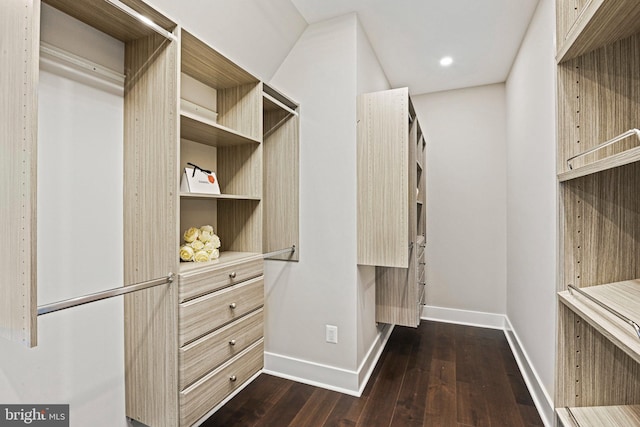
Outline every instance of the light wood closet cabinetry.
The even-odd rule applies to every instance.
[[[376,266],[376,322],[416,327],[419,323],[425,294],[426,198],[425,148],[426,144],[406,87],[360,95],[357,101],[357,123],[358,128],[357,151],[358,195],[358,264]]]
[[[557,4],[558,116],[558,161],[560,233],[560,262],[557,371],[555,404],[560,422],[566,426],[640,426],[640,330],[636,322],[640,322],[640,164],[640,97],[640,1],[587,1],[559,0]]]
[[[126,415],[152,427],[191,426],[263,369],[263,258],[298,261],[298,105],[241,68],[141,0],[45,0],[47,4],[125,43],[124,120],[124,279],[127,286],[175,274],[175,281],[124,295]],[[36,345],[35,223],[37,106],[40,0],[6,0],[0,6],[2,68],[0,86],[4,95],[0,104],[4,118],[0,175],[3,184],[0,202],[12,210],[0,213],[2,236],[13,236],[7,253],[3,246],[0,274],[0,329],[2,337]],[[179,246],[186,228],[212,224],[222,243],[219,259],[204,263],[179,263]],[[180,176],[188,162],[216,172],[222,195],[180,193]],[[282,251],[295,246],[296,252]]]

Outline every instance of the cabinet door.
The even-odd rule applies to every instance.
[[[409,225],[411,216],[408,206],[415,206],[415,189],[413,189],[413,205],[408,202],[412,199],[409,190],[409,158],[409,100],[407,88],[398,89],[359,95],[357,103],[357,122],[358,130],[357,153],[358,198],[358,264],[407,268],[409,264],[408,248],[414,237],[410,236],[414,228]]]
[[[3,120],[0,131],[0,234],[2,241],[0,248],[0,337],[23,343],[27,346],[35,346],[37,341],[36,326],[37,315],[36,282],[36,220],[37,102],[36,89],[38,74],[40,4],[38,0],[3,0],[0,4],[0,68],[0,116]]]

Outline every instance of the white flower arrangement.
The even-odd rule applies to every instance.
[[[200,228],[192,227],[185,231],[183,236],[184,242],[181,246],[179,252],[181,261],[205,262],[219,258],[219,249],[221,245],[220,239],[213,231],[213,227],[209,225],[205,225]]]

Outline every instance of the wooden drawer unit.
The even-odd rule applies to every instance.
[[[183,346],[188,343],[262,306],[264,301],[263,276],[250,280],[186,302],[179,305],[179,345]]]
[[[213,371],[185,390],[180,393],[180,426],[190,426],[206,414],[237,388],[241,386],[263,367],[263,340],[261,339],[217,369]]]
[[[203,376],[223,363],[241,352],[263,336],[263,309],[259,309],[247,315],[232,323],[209,334],[179,349],[179,370],[180,376],[179,381],[181,391]]]
[[[186,265],[181,267],[179,290],[179,295],[180,303],[220,289],[229,286],[263,275],[263,259],[262,255],[257,255],[253,257],[247,258],[246,254],[238,253],[223,253],[218,263],[213,263],[210,267],[202,268],[195,264]]]

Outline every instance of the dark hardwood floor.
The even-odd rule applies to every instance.
[[[202,427],[264,426],[269,427],[301,426],[318,427],[324,426],[401,427],[431,426],[435,427],[498,426],[510,427],[527,426],[543,426],[502,331],[427,321],[423,321],[417,329],[396,327],[361,397],[359,398],[263,374],[205,422]]]

